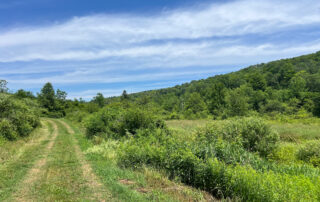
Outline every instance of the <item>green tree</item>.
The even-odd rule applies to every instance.
[[[312,92],[320,92],[320,72],[316,73],[318,74],[312,74],[307,76],[307,88]]]
[[[230,91],[227,97],[227,101],[229,110],[229,114],[232,116],[243,116],[247,114],[249,106],[247,97],[243,92],[241,88],[237,88],[237,89]]]
[[[291,79],[295,74],[294,67],[291,63],[285,63],[284,65],[280,67],[280,72],[279,72],[280,74],[278,78],[279,80],[280,86],[281,84],[282,88],[284,88],[288,87],[289,83]]]
[[[255,72],[256,73],[249,74],[248,78],[248,82],[254,90],[260,90],[264,91],[266,89],[267,85],[266,79],[265,78],[261,73]]]
[[[208,107],[211,113],[215,115],[218,115],[220,110],[224,107],[226,103],[225,99],[226,95],[226,90],[225,86],[221,83],[216,83],[218,84],[214,84],[210,90],[209,95]]]
[[[121,100],[128,100],[129,98],[129,97],[126,90],[124,90],[121,96]]]
[[[55,110],[60,112],[62,115],[63,116],[67,115],[66,114],[65,110],[67,106],[66,101],[67,94],[66,92],[59,89],[58,89],[55,96],[56,102],[56,107],[55,105],[56,109]]]
[[[4,93],[8,92],[7,84],[9,83],[5,80],[0,80],[0,93]]]
[[[102,93],[97,93],[97,94],[93,99],[92,101],[97,104],[100,106],[98,107],[103,107],[105,104],[105,99]]]
[[[59,89],[58,89],[56,93],[56,98],[61,101],[65,101],[67,96],[67,93],[66,92]]]
[[[23,90],[24,89],[19,89],[15,94],[16,97],[21,98],[34,98],[35,97],[32,92]]]
[[[185,110],[188,112],[191,112],[193,114],[197,114],[201,113],[206,110],[206,105],[199,93],[195,92],[190,94],[189,95],[186,100],[185,106]]]
[[[42,106],[47,109],[51,112],[55,110],[55,92],[53,87],[52,84],[48,82],[44,86],[41,90],[41,93],[39,95],[39,100]]]
[[[306,82],[304,78],[300,76],[297,76],[293,77],[290,81],[289,88],[293,96],[298,97],[296,98],[300,98],[301,97],[301,93],[305,91],[306,91]]]

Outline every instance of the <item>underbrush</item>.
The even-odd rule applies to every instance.
[[[38,107],[35,101],[27,98],[23,99],[17,99],[10,95],[0,94],[0,139],[13,140],[17,139],[19,137],[24,137],[29,135],[40,123],[39,115],[38,111]]]
[[[102,137],[106,139],[101,145],[92,148],[87,152],[95,152],[115,162],[121,167],[137,169],[148,167],[165,172],[169,179],[178,180],[186,184],[206,191],[218,198],[230,198],[245,201],[320,201],[320,171],[316,166],[314,158],[318,158],[317,147],[313,145],[311,151],[307,151],[305,147],[297,148],[281,143],[278,133],[261,119],[255,117],[235,119],[215,122],[194,131],[191,127],[185,125],[183,130],[178,128],[172,130],[168,129],[164,123],[156,117],[152,116],[141,109],[126,109],[105,108],[89,118],[86,126],[87,136],[91,138]],[[186,131],[187,137],[177,133]]]
[[[88,138],[93,138],[94,136],[111,137],[117,138],[119,137],[123,137],[127,135],[135,135],[138,129],[153,129],[160,128],[164,129],[165,125],[164,121],[139,108],[129,108],[125,109],[120,106],[112,106],[110,107],[106,107],[98,112],[93,114],[87,119],[85,123],[86,129],[86,134]]]
[[[320,141],[312,141],[308,143],[305,146],[300,148],[297,154],[298,158],[301,160],[311,164],[318,167],[320,166]]]
[[[140,131],[138,135],[120,143],[118,150],[118,160],[121,165],[127,167],[134,167],[138,168],[144,165],[150,166],[159,169],[164,169],[172,179],[178,177],[182,182],[207,191],[218,197],[223,197],[239,198],[245,201],[285,201],[290,200],[294,201],[302,198],[308,200],[318,200],[320,195],[318,190],[319,186],[319,170],[312,167],[303,165],[279,166],[266,160],[263,156],[267,154],[265,151],[272,151],[275,147],[272,145],[269,150],[263,150],[262,157],[259,152],[253,153],[250,147],[246,146],[247,140],[242,140],[244,134],[250,129],[261,126],[263,128],[268,127],[259,120],[245,119],[235,123],[229,123],[213,131],[214,125],[199,131],[197,142],[180,142],[171,135],[160,130],[152,131]],[[270,138],[269,135],[276,136],[270,131],[265,133],[261,138],[271,139],[270,144],[276,144],[276,138]],[[232,138],[223,136],[223,135],[234,134],[236,129],[238,131],[237,135]],[[252,145],[257,145],[259,142],[251,141]],[[261,129],[260,132],[269,130]],[[215,135],[215,131],[220,132]]]

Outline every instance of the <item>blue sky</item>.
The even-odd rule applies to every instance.
[[[0,5],[0,79],[6,79],[12,92],[21,88],[37,92],[47,82],[52,82],[55,87],[67,91],[71,99],[81,97],[88,100],[100,92],[107,96],[120,95],[125,88],[129,93],[172,86],[193,80],[238,70],[249,65],[316,52],[320,50],[320,0],[231,0],[227,1],[193,0],[69,0],[1,0]]]

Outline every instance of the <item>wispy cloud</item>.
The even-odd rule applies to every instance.
[[[203,6],[165,11],[152,16],[134,15],[103,14],[90,16],[76,17],[65,22],[39,27],[17,27],[7,31],[0,31],[0,75],[7,77],[9,81],[19,84],[40,84],[47,81],[63,84],[71,84],[84,82],[91,83],[106,83],[105,76],[111,76],[107,82],[140,81],[160,80],[164,78],[173,78],[184,73],[176,69],[193,66],[207,66],[206,74],[213,74],[224,70],[209,68],[221,65],[240,65],[261,62],[313,52],[320,49],[320,40],[315,37],[309,39],[303,36],[308,33],[319,32],[320,28],[320,2],[316,0],[295,1],[283,0],[240,0],[223,3],[214,3]],[[10,74],[30,74],[39,72],[48,73],[39,78],[20,77],[8,76]],[[184,75],[202,73],[204,69],[185,71]],[[297,35],[289,43],[288,38],[293,34]],[[151,71],[159,68],[165,72]],[[59,75],[49,75],[53,72],[58,72]],[[131,70],[130,75],[125,72]],[[277,35],[281,38],[276,40]]]

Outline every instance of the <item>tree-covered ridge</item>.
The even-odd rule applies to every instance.
[[[283,114],[301,116],[320,116],[320,52],[289,59],[280,60],[264,64],[254,65],[236,72],[220,75],[197,81],[194,81],[170,88],[142,92],[129,95],[128,99],[143,105],[147,104],[161,108],[163,114],[170,118],[204,118],[212,116],[215,118],[224,118],[234,116],[240,116],[255,113],[274,115],[277,114]],[[117,101],[121,98],[108,98],[107,103]]]

